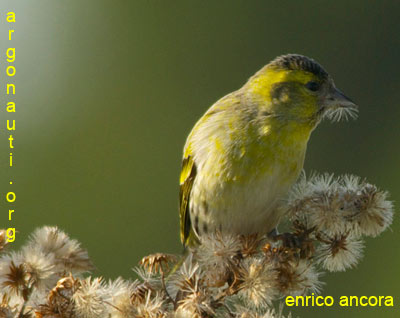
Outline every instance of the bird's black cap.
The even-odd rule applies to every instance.
[[[286,54],[288,55],[283,55],[276,58],[268,64],[270,67],[274,67],[282,69],[293,70],[301,70],[312,73],[319,77],[323,78],[327,78],[329,75],[321,65],[314,60],[305,56],[297,54]]]

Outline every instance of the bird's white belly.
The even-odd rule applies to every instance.
[[[201,236],[204,233],[217,230],[224,232],[236,234],[267,233],[273,229],[279,221],[280,216],[275,209],[278,202],[286,194],[297,175],[293,175],[289,180],[283,172],[278,167],[273,173],[263,177],[257,176],[251,177],[245,182],[232,182],[221,184],[205,184],[202,177],[199,175],[193,187],[191,205],[191,218],[193,227],[196,233]],[[288,182],[281,182],[286,179]]]

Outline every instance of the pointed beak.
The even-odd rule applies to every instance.
[[[358,107],[352,100],[343,94],[340,90],[335,87],[333,87],[333,88],[324,101],[324,107],[331,108],[336,108],[340,107],[347,108],[353,108],[357,109]]]

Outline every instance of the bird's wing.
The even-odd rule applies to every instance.
[[[191,228],[191,225],[189,209],[190,195],[195,178],[197,173],[196,166],[192,155],[188,155],[184,157],[182,164],[182,168],[180,176],[180,237],[183,244],[185,246],[190,242],[191,238],[194,234]]]

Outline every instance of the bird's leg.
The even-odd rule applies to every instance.
[[[302,246],[302,238],[301,238],[297,235],[293,233],[287,232],[281,234],[277,234],[271,237],[272,240],[276,242],[281,240],[283,247],[294,249],[292,248],[301,248]]]
[[[279,233],[277,227],[274,228],[274,229],[270,231],[267,235],[267,237],[274,240],[275,237],[279,235]]]
[[[282,242],[283,247],[292,248],[297,248],[302,244],[299,242],[299,238],[296,234],[287,232],[280,234],[276,226],[273,230],[272,230],[267,234],[268,238],[275,242],[280,241]]]

